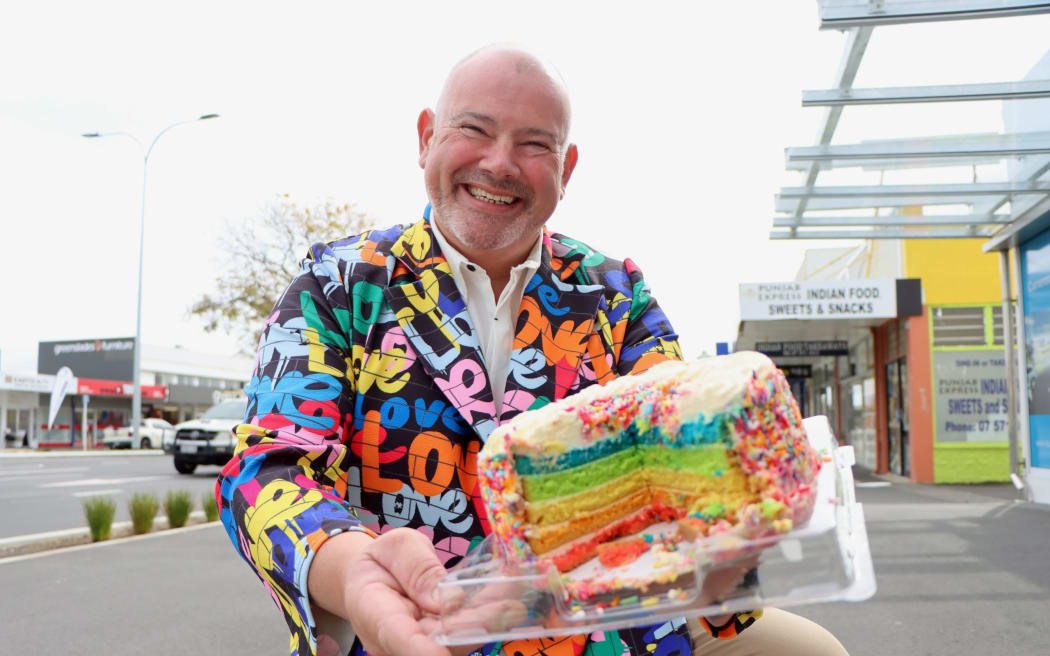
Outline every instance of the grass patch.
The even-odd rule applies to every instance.
[[[148,533],[152,530],[154,518],[159,510],[160,506],[159,499],[156,494],[145,492],[136,492],[131,497],[129,501],[129,512],[132,522],[133,534],[140,534]]]
[[[91,537],[93,542],[108,540],[111,534],[112,523],[116,512],[116,502],[109,497],[91,497],[83,501],[83,506]]]
[[[193,506],[192,498],[190,492],[183,490],[181,491],[169,491],[166,496],[164,503],[164,508],[168,519],[169,527],[174,528],[178,528],[185,525]]]
[[[219,514],[218,508],[214,492],[210,491],[205,491],[201,498],[202,508],[205,514],[207,522],[213,522],[218,520]]]

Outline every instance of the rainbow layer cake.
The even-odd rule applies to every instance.
[[[610,589],[670,580],[693,563],[689,550],[677,546],[711,534],[731,534],[750,539],[786,532],[807,520],[813,508],[814,482],[822,460],[806,440],[801,415],[784,376],[766,356],[750,351],[687,362],[663,362],[640,375],[617,378],[605,385],[588,387],[568,398],[522,414],[492,432],[479,455],[478,468],[481,489],[493,530],[515,558],[548,558],[562,573],[583,572],[591,584],[605,571]],[[632,581],[617,579],[616,572],[634,571]],[[582,583],[574,591],[587,593]]]

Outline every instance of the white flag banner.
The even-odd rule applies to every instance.
[[[67,393],[74,388],[75,379],[72,370],[68,367],[63,367],[58,370],[52,387],[49,406],[49,410],[48,429],[50,430],[54,423],[55,419]]]

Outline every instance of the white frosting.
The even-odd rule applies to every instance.
[[[728,409],[744,396],[749,378],[755,373],[761,378],[771,373],[776,367],[768,357],[756,352],[744,351],[725,356],[688,361],[668,361],[658,364],[641,374],[616,378],[604,385],[592,385],[569,397],[537,409],[522,413],[493,432],[488,439],[502,443],[506,436],[511,435],[512,451],[520,453],[557,453],[589,444],[603,436],[588,435],[576,409],[634,393],[639,389],[668,383],[676,389],[677,414],[682,422],[691,422],[702,416],[711,416]]]

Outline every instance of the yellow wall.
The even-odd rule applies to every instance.
[[[953,304],[992,303],[1001,301],[1001,285],[999,273],[999,252],[984,253],[981,249],[987,238],[973,239],[916,239],[903,241],[904,278],[921,278],[925,304]]]

